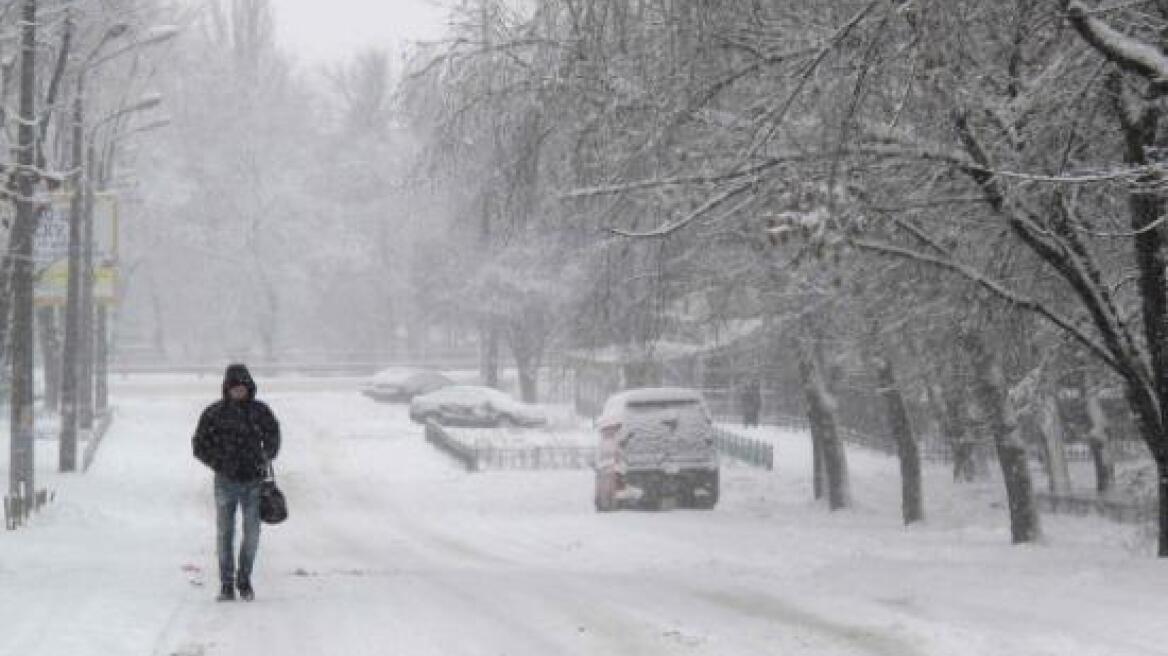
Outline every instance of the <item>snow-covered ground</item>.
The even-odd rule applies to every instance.
[[[1168,654],[1168,566],[1150,557],[1147,530],[1097,519],[1044,516],[1045,542],[1025,547],[1010,546],[1000,485],[954,486],[945,467],[930,467],[926,475],[928,522],[908,530],[900,524],[896,461],[856,449],[849,452],[856,509],[831,514],[811,500],[807,436],[763,427],[756,434],[778,445],[774,473],[725,462],[722,500],[714,511],[594,513],[589,471],[467,473],[425,442],[401,406],[377,404],[361,396],[354,380],[260,379],[260,392],[283,421],[285,447],[278,464],[293,514],[285,526],[265,527],[255,581],[257,602],[215,603],[210,477],[190,456],[189,438],[199,411],[218,393],[216,379],[135,377],[113,381],[117,419],[88,474],[52,475],[49,444],[41,443],[42,483],[57,490],[57,500],[19,531],[0,533],[0,656],[339,654],[351,655],[754,654],[998,656],[1132,656]]]

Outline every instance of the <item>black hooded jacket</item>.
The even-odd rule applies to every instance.
[[[232,364],[226,370],[222,388],[222,398],[205,409],[200,418],[192,443],[194,456],[217,473],[234,481],[245,482],[260,480],[265,476],[267,461],[276,457],[280,447],[280,434],[278,421],[267,405],[256,399],[256,386],[247,368],[241,364]],[[230,398],[228,390],[238,384],[244,384],[248,390],[248,397],[241,402]]]

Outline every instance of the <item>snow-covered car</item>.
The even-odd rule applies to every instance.
[[[453,385],[431,393],[414,397],[410,404],[410,419],[421,424],[431,420],[443,425],[475,427],[520,426],[530,427],[548,424],[547,415],[538,407],[516,401],[504,392],[488,387],[464,385]]]
[[[713,508],[719,496],[719,459],[714,443],[714,430],[711,415],[699,391],[680,388],[640,388],[617,393],[607,400],[597,423],[600,441],[596,464],[595,505],[600,512],[631,506],[660,509],[670,498],[679,506],[707,509]]]
[[[454,381],[442,374],[435,371],[406,368],[392,368],[375,375],[362,390],[363,394],[377,401],[406,403],[416,396],[429,393],[448,386],[455,385]]]

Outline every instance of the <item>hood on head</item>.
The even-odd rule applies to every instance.
[[[247,367],[243,364],[236,363],[228,366],[225,372],[222,388],[222,392],[224,399],[229,398],[228,390],[235,385],[242,384],[248,388],[248,400],[254,399],[257,391],[256,385]]]

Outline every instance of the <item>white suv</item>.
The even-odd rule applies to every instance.
[[[719,492],[719,460],[714,444],[714,431],[710,413],[700,393],[695,390],[679,388],[643,388],[623,391],[607,399],[598,422],[600,441],[596,468],[595,504],[598,511],[607,511],[631,505],[659,509],[669,500],[686,507],[710,509],[716,504]]]

